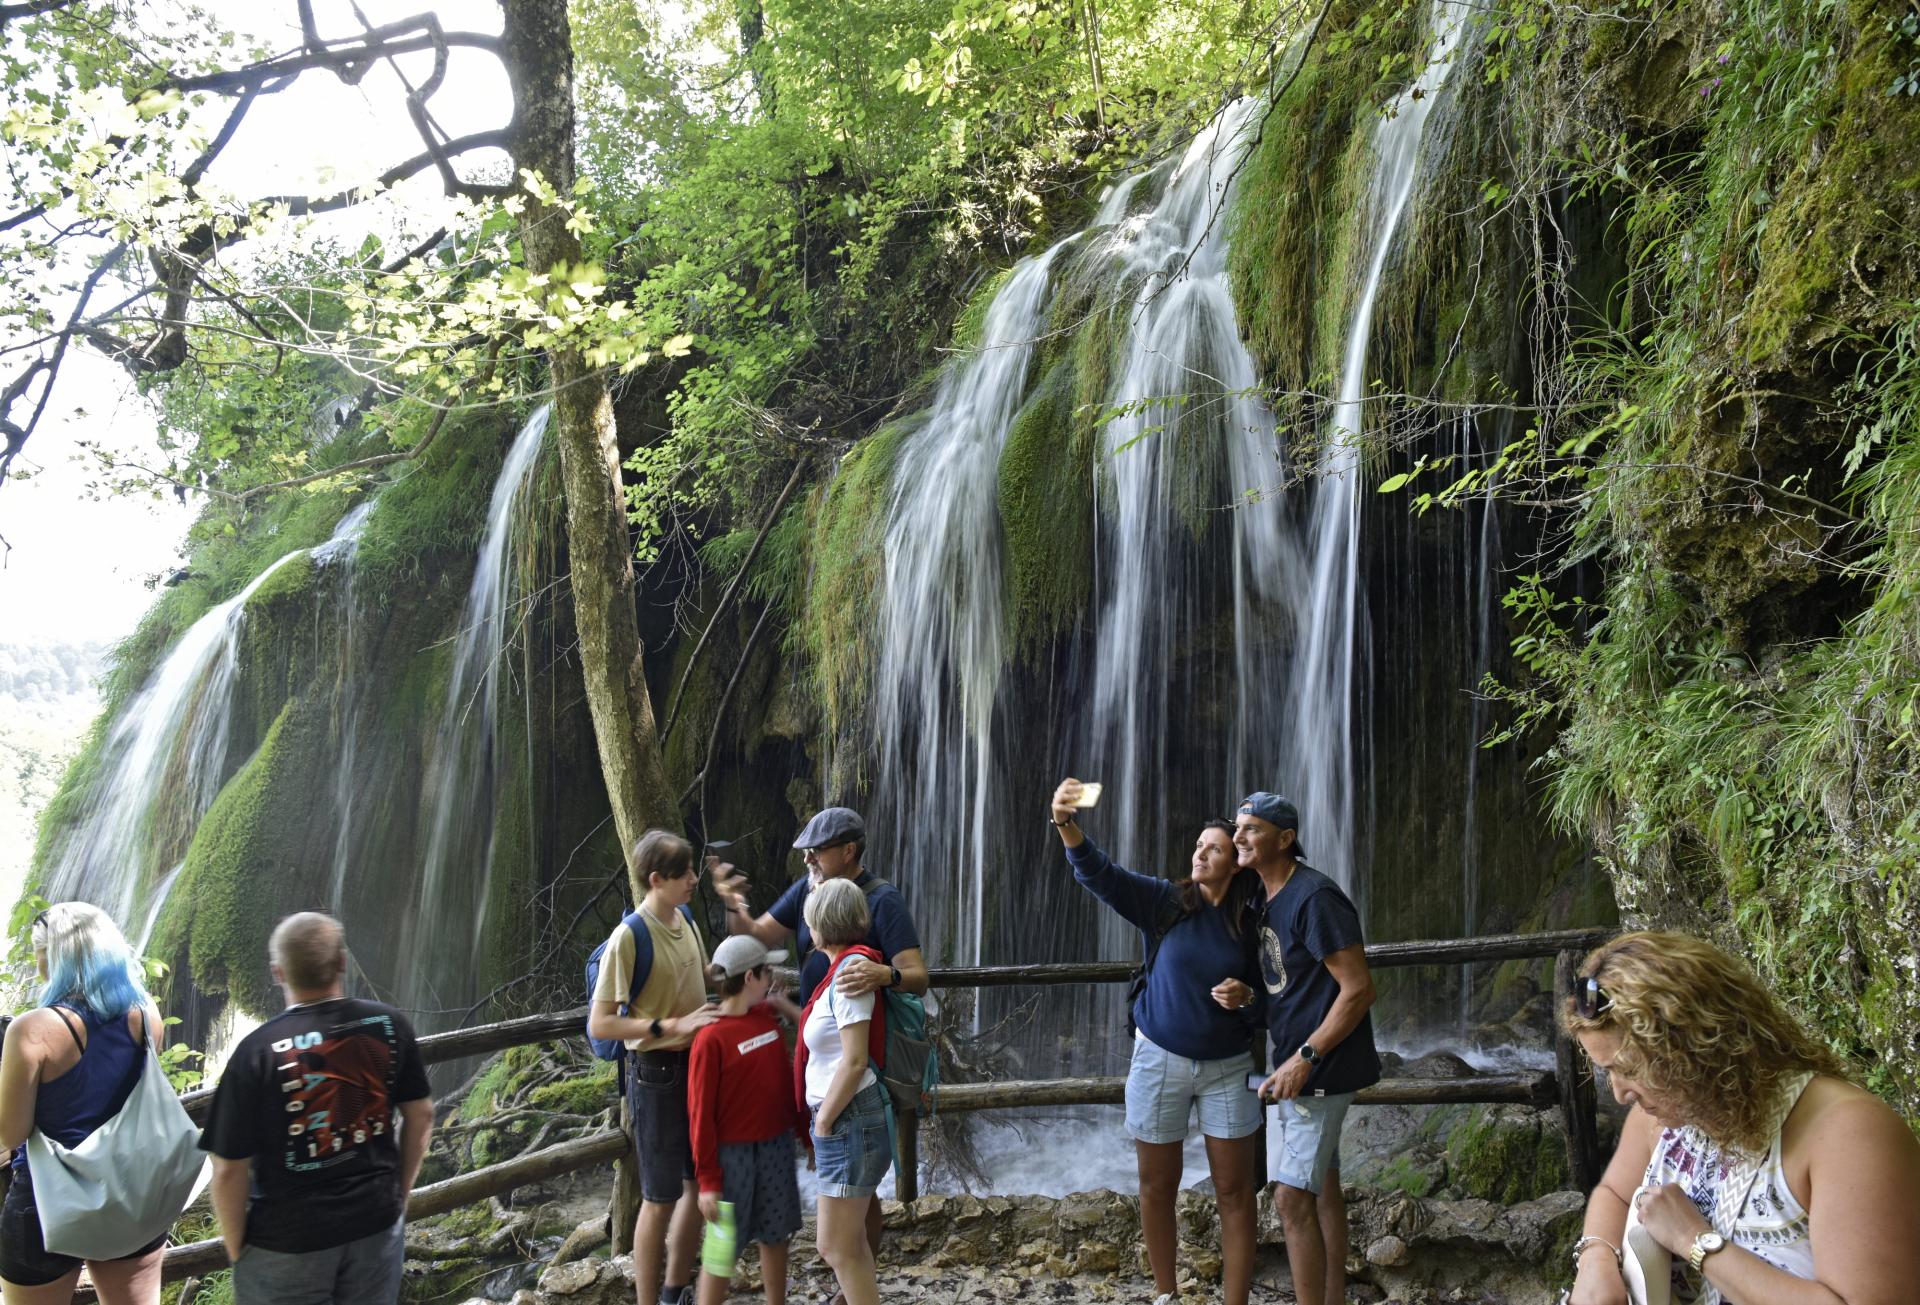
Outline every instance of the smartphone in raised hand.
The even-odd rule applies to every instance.
[[[1082,782],[1081,791],[1074,804],[1077,809],[1090,809],[1096,806],[1099,801],[1103,791],[1103,784],[1099,782]]]

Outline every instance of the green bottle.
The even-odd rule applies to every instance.
[[[702,1245],[701,1261],[704,1270],[715,1277],[731,1279],[735,1266],[737,1257],[737,1233],[734,1215],[734,1205],[722,1200],[719,1204],[719,1218],[707,1224]]]

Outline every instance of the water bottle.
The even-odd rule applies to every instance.
[[[701,1263],[706,1272],[720,1278],[731,1279],[734,1270],[737,1256],[737,1234],[733,1203],[722,1200],[719,1204],[719,1219],[706,1224],[701,1253]]]

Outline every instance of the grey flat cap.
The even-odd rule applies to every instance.
[[[852,841],[865,839],[866,832],[863,820],[857,812],[847,807],[830,807],[820,811],[811,818],[792,844],[795,849],[806,850],[833,846]]]

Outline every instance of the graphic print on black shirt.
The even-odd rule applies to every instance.
[[[352,1158],[352,1152],[389,1133],[392,1107],[388,1086],[395,1055],[395,1029],[391,1015],[372,1015],[326,1032],[310,1031],[272,1042],[278,1086],[287,1115],[285,1161],[288,1171],[317,1171]]]
[[[247,1219],[247,1243],[269,1250],[295,1254],[326,1249],[390,1228],[403,1209],[394,1107],[429,1096],[429,1084],[412,1031],[404,1017],[381,1003],[350,998],[339,998],[290,1008],[241,1040],[221,1077],[200,1146],[227,1160],[251,1160],[253,1184]]]

